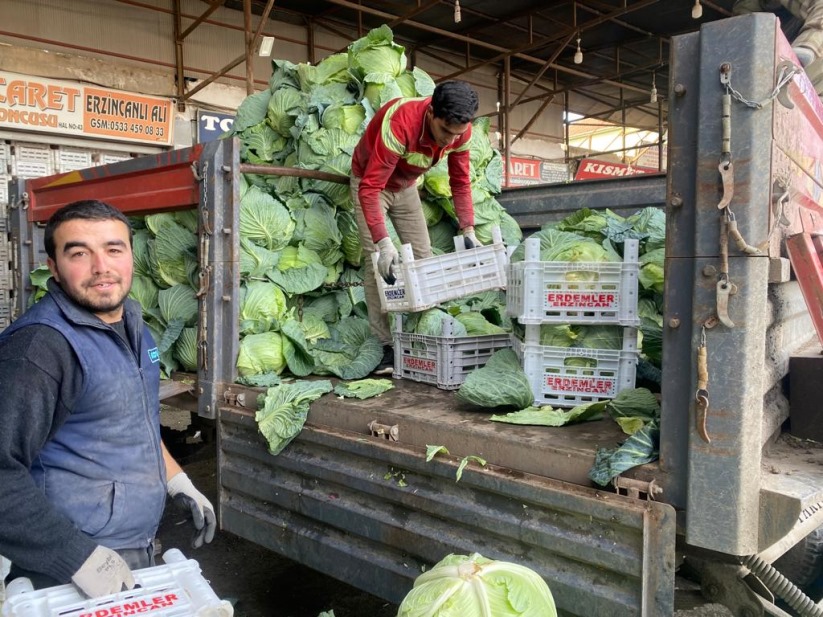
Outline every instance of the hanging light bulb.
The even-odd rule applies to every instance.
[[[462,18],[461,13],[460,3],[459,0],[455,0],[454,11],[454,22],[456,23],[460,23]]]
[[[658,99],[658,93],[656,87],[656,82],[655,75],[653,72],[653,77],[652,84],[650,92],[650,103],[657,103]]]
[[[700,0],[695,0],[695,3],[692,9],[691,15],[693,19],[700,19],[703,14],[702,4],[701,6]]]
[[[583,54],[582,50],[580,46],[581,38],[578,36],[577,40],[576,38],[577,46],[576,51],[574,55],[573,60],[575,64],[581,64],[583,61]]]

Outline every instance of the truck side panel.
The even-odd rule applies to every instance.
[[[500,467],[466,468],[459,483],[454,477],[459,460],[451,457],[425,462],[425,449],[309,423],[294,442],[277,457],[271,456],[250,412],[224,405],[219,412],[220,516],[223,528],[393,602],[399,602],[420,573],[447,554],[479,552],[487,557],[514,561],[538,571],[548,582],[560,609],[567,615],[668,616],[673,612],[675,516],[669,505],[630,499]]]

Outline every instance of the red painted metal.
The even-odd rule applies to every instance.
[[[25,186],[29,201],[28,217],[31,222],[44,222],[56,211],[63,206],[76,200],[95,199],[108,203],[125,213],[132,215],[189,208],[198,205],[201,190],[192,165],[198,161],[204,146],[200,144],[189,148],[171,151],[104,166],[90,168],[27,181]]]
[[[791,262],[819,339],[823,344],[823,264],[821,260],[823,253],[823,237],[818,233],[800,233],[787,238],[786,244]]]

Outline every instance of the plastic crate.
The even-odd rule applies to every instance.
[[[11,162],[10,147],[9,143],[4,141],[0,141],[0,175],[11,174]]]
[[[560,323],[591,324],[617,324],[625,326],[637,326],[640,322],[637,312],[638,298],[638,239],[625,240],[624,249],[624,259],[623,263],[607,262],[540,262],[540,239],[532,237],[525,241],[525,261],[510,264],[508,269],[507,314],[523,324]]]
[[[231,617],[234,609],[229,602],[220,600],[203,577],[196,561],[186,559],[178,549],[171,549],[163,555],[165,564],[132,572],[137,586],[130,591],[89,599],[82,595],[74,585],[70,584],[34,591],[29,580],[24,578],[16,579],[7,585],[5,602],[2,609],[2,617],[120,617],[145,613],[165,617]]]
[[[68,147],[62,147],[56,151],[56,157],[55,170],[58,174],[87,168],[92,166],[92,152],[88,150]]]
[[[462,235],[454,238],[455,252],[423,259],[414,260],[411,244],[401,246],[401,262],[395,271],[396,279],[395,285],[388,285],[379,274],[377,268],[378,252],[372,254],[382,312],[417,312],[431,308],[441,303],[484,291],[506,288],[506,266],[509,258],[498,227],[493,228],[493,244],[466,250]]]
[[[511,346],[510,336],[506,334],[463,336],[458,337],[453,334],[452,322],[444,321],[442,336],[424,335],[402,332],[404,318],[399,315],[395,322],[395,332],[393,333],[394,357],[393,377],[397,379],[406,379],[434,385],[440,389],[451,390],[459,388],[471,371],[484,366],[494,352]]]
[[[622,350],[589,349],[545,346],[539,344],[539,326],[526,326],[526,341],[521,341],[517,336],[511,335],[512,346],[521,363],[531,385],[535,398],[535,405],[549,405],[553,407],[569,407],[613,398],[622,390],[635,387],[635,382],[638,357],[638,329],[628,327],[624,328]],[[566,364],[569,359],[583,359],[593,361],[594,366],[575,366]]]
[[[48,145],[20,143],[20,141],[12,144],[13,148],[12,163],[12,175],[18,178],[25,179],[47,176],[54,174],[54,153]]]

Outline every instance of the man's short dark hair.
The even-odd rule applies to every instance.
[[[440,83],[436,86],[432,96],[432,108],[434,117],[444,119],[447,124],[466,124],[473,120],[479,105],[477,92],[467,83],[462,81],[451,80]]]
[[[56,253],[54,238],[55,230],[65,222],[78,219],[99,221],[116,220],[123,222],[128,227],[130,246],[133,242],[133,230],[127,217],[121,212],[107,203],[96,200],[82,200],[68,204],[57,211],[50,217],[45,229],[44,242],[47,255],[54,261]]]

